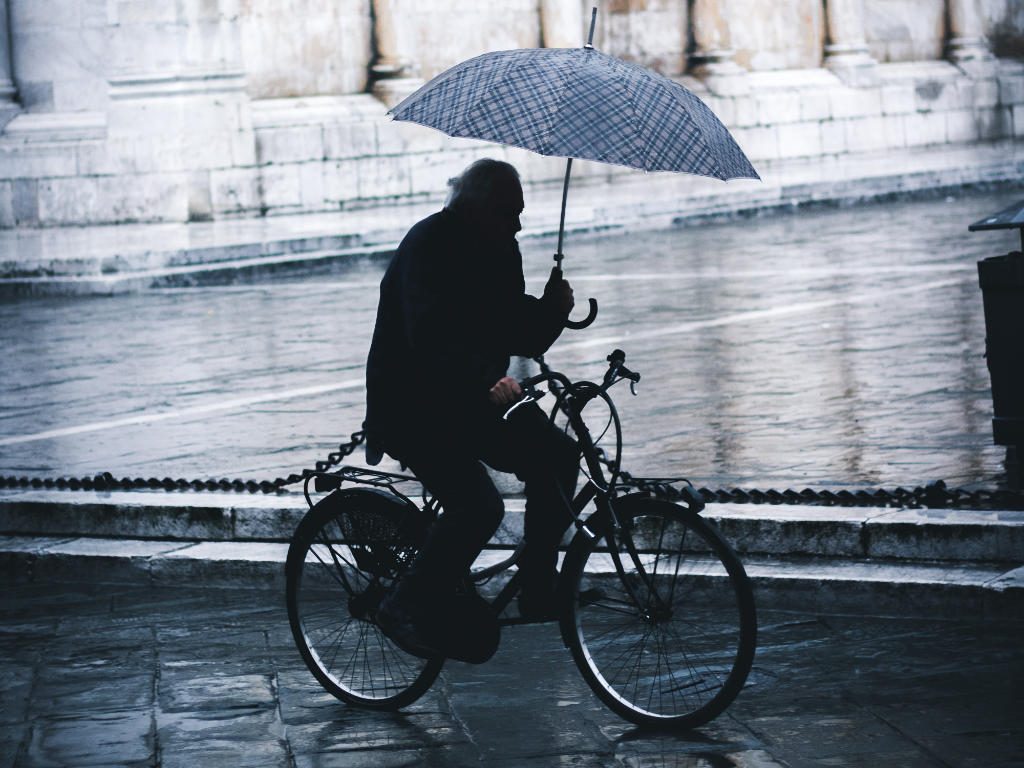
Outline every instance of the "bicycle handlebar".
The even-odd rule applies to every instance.
[[[575,388],[573,383],[566,375],[548,368],[540,373],[522,380],[519,383],[524,393],[523,397],[506,410],[502,418],[506,420],[515,410],[521,406],[538,399],[545,393],[536,393],[533,388],[546,381],[556,381],[564,390],[570,391]],[[605,392],[618,381],[624,379],[629,380],[632,394],[636,395],[635,384],[640,381],[640,374],[632,371],[624,365],[625,354],[621,349],[616,349],[606,358],[610,364],[600,387],[591,386],[591,396]]]
[[[604,385],[606,389],[612,385],[619,378],[627,379],[631,381],[631,388],[640,381],[640,374],[633,372],[624,365],[625,353],[620,349],[615,349],[606,359],[610,363],[609,370],[605,373],[604,380]],[[632,394],[636,394],[634,388]]]

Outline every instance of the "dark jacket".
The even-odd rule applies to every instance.
[[[367,413],[365,426],[370,442],[389,450],[420,431],[443,429],[469,437],[474,420],[498,416],[486,398],[490,388],[507,373],[511,355],[534,356],[544,353],[561,333],[565,317],[549,299],[526,295],[520,251],[514,237],[500,243],[478,228],[470,216],[446,208],[417,223],[401,242],[382,280],[376,323],[367,365]]]

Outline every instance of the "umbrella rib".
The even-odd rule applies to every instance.
[[[559,99],[557,104],[552,110],[552,118],[547,127],[544,138],[539,144],[544,150],[537,152],[542,155],[549,156],[552,154],[552,145],[554,141],[555,126],[560,112],[568,99],[572,83],[567,75],[563,80],[559,95]],[[575,62],[573,69],[573,74],[579,69],[579,62]],[[579,56],[573,56],[574,60]],[[578,49],[568,49],[574,51]]]
[[[512,56],[504,57],[504,68],[492,78],[490,89],[485,91],[479,102],[483,102],[486,97],[496,90],[495,86],[507,76],[512,67],[514,60]],[[458,121],[453,124],[451,129],[448,133],[453,136],[459,136],[464,123],[468,120],[472,110],[466,109],[461,116]],[[485,54],[476,58],[484,58]]]
[[[708,146],[707,136],[703,126],[691,116],[688,110],[684,106],[683,112],[701,136],[705,146]],[[728,179],[716,153],[709,153],[710,156],[718,172],[718,178],[724,181]],[[673,96],[682,107],[680,93],[673,87]],[[698,106],[704,106],[702,102]]]
[[[640,161],[645,172],[649,170],[646,165],[647,158],[643,148],[643,143],[635,127],[638,121],[640,112],[638,111],[637,106],[628,90],[624,89],[625,99],[630,108],[633,118],[629,123],[633,135],[633,139],[636,144],[637,154]]]

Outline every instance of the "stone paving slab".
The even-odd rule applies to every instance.
[[[605,709],[583,682],[553,624],[507,628],[496,656],[483,666],[448,663],[432,689],[401,713],[380,713],[350,708],[323,691],[305,668],[293,644],[283,604],[253,600],[251,591],[117,588],[82,585],[27,585],[7,590],[0,606],[0,765],[7,766],[333,766],[351,768],[414,766],[474,766],[644,768],[767,768],[917,766],[924,768],[1008,768],[1024,762],[1024,727],[1021,722],[1018,683],[1024,673],[1020,622],[977,622],[839,615],[811,610],[760,612],[758,652],[746,687],[726,713],[708,725],[689,733],[663,734],[640,731]]]

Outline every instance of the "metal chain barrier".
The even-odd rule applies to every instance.
[[[1009,490],[971,490],[960,488],[947,488],[945,481],[941,480],[913,488],[841,490],[818,490],[807,488],[800,491],[789,489],[783,491],[739,488],[713,490],[703,487],[697,489],[706,503],[726,503],[863,507],[1007,509],[1024,509],[1024,492]],[[672,483],[682,479],[636,478],[623,470],[617,487],[644,491],[660,498],[677,501],[683,498],[682,494]]]
[[[315,462],[315,469],[303,469],[300,474],[292,473],[288,477],[262,481],[235,479],[196,479],[190,480],[182,478],[116,478],[108,471],[91,477],[71,478],[39,478],[0,476],[0,488],[21,488],[75,490],[131,490],[146,489],[172,491],[194,490],[199,491],[220,491],[258,493],[281,493],[286,486],[300,482],[317,472],[323,472],[338,464],[356,450],[365,440],[365,432],[359,431],[351,434],[349,442],[340,444],[338,450],[328,454],[325,460]]]
[[[704,487],[696,489],[706,503],[723,503],[865,507],[1011,509],[1024,509],[1024,492],[1009,490],[969,490],[961,488],[948,488],[944,481],[938,480],[923,486],[913,488],[841,490],[817,490],[806,488],[801,491],[789,489],[782,491],[738,488],[713,490]],[[622,469],[617,476],[617,487],[644,492],[671,501],[678,501],[685,498],[675,483],[690,483],[684,478],[639,478]],[[598,447],[599,456],[610,472],[614,472],[614,462]]]
[[[725,503],[862,507],[1011,509],[1024,509],[1024,492],[1009,490],[972,490],[948,487],[944,481],[940,480],[913,488],[843,490],[815,489],[791,490],[730,488],[713,490],[703,487],[697,489],[706,503]],[[365,441],[365,432],[359,431],[352,434],[349,442],[342,444],[324,460],[315,462],[315,469],[306,469],[283,478],[262,481],[234,479],[115,478],[109,471],[90,477],[73,478],[39,478],[0,476],[0,488],[18,488],[84,490],[125,490],[144,489],[174,491],[194,490],[260,493],[280,493],[289,485],[303,481],[312,474],[325,471],[339,464]],[[682,478],[639,478],[624,470],[618,473],[617,487],[645,492],[670,501],[680,501],[684,496],[674,484],[687,481]],[[602,452],[602,460],[611,468],[612,462]]]

